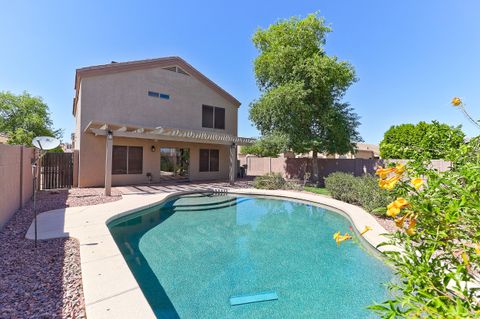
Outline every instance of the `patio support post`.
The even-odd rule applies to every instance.
[[[105,173],[105,196],[111,196],[111,180],[112,164],[113,142],[113,135],[112,131],[109,130],[106,137],[106,152]]]
[[[229,180],[230,185],[234,185],[235,180],[236,164],[236,146],[234,142],[230,147],[230,153]]]

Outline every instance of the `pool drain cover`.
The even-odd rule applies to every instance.
[[[250,294],[230,297],[230,305],[233,306],[252,303],[268,301],[277,300],[278,298],[276,292],[272,291],[268,292],[263,292],[254,294]]]

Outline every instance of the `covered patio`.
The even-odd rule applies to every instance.
[[[203,179],[208,180],[211,188],[211,180],[221,180],[225,173],[225,180],[228,175],[228,185],[234,185],[237,173],[237,146],[251,144],[255,139],[239,137],[216,131],[204,131],[163,127],[144,127],[114,123],[91,121],[83,131],[96,138],[105,138],[105,154],[104,179],[105,195],[110,196],[112,185],[112,161],[114,150],[114,144],[142,143],[141,160],[149,164],[148,169],[155,169],[155,165],[160,165],[160,157],[152,153],[159,152],[167,147],[171,149],[187,150],[186,171],[186,181],[197,181]],[[208,158],[208,150],[212,148],[216,148],[216,172],[211,173],[202,171],[202,150]],[[157,192],[164,187],[174,187],[167,184],[176,184],[174,179],[164,185],[156,186],[137,186],[146,191],[152,191]],[[136,180],[126,180],[120,184],[129,185],[147,184],[146,178],[141,183]],[[138,175],[144,175],[144,169],[142,164]],[[225,162],[228,162],[228,172],[226,172],[227,167]],[[122,185],[123,190],[127,189]]]

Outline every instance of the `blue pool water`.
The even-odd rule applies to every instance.
[[[385,300],[388,294],[384,284],[392,279],[392,272],[384,263],[362,246],[358,240],[345,242],[338,246],[331,237],[336,231],[349,232],[350,222],[341,215],[313,205],[279,199],[210,194],[193,194],[173,198],[162,204],[112,221],[108,227],[147,299],[158,318],[372,318],[372,313],[365,308],[369,305]],[[268,295],[275,293],[279,299],[231,306],[230,297],[246,295],[248,299],[264,292]]]

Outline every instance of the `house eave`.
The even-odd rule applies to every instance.
[[[74,116],[76,115],[78,96],[81,79],[86,77],[100,75],[118,73],[122,72],[152,68],[157,67],[168,67],[173,65],[177,65],[185,70],[190,75],[196,78],[221,96],[226,100],[234,105],[238,108],[241,104],[238,100],[218,85],[204,75],[187,62],[181,58],[175,56],[173,57],[168,57],[135,61],[114,63],[80,68],[76,70],[75,82],[74,87],[75,91],[75,97],[72,112]]]

